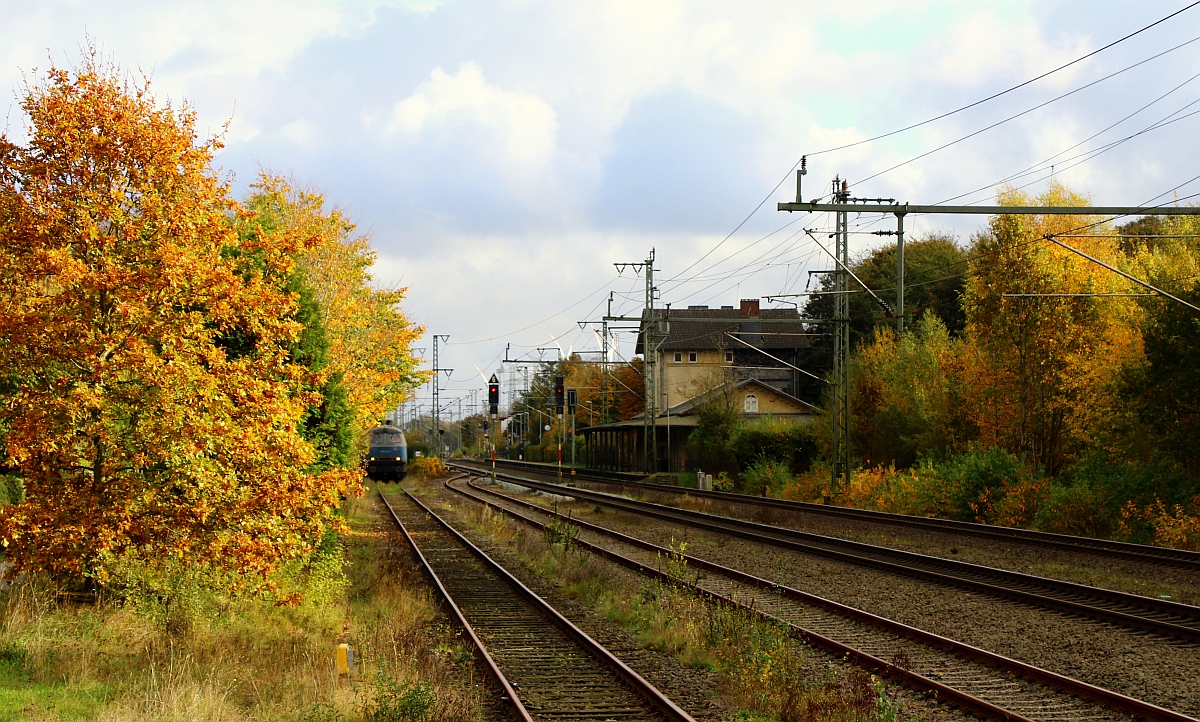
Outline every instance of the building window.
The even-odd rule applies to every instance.
[[[732,364],[734,360],[734,356],[733,352],[728,352],[728,350],[725,354],[725,359],[726,363]]]
[[[698,359],[697,352],[695,351],[690,351],[688,355],[688,359],[689,363],[696,363]]]
[[[675,352],[674,353],[674,363],[678,363],[682,362],[682,353],[681,351],[677,351]]]
[[[752,394],[748,394],[745,398],[744,403],[744,413],[758,413],[758,400],[756,395]]]

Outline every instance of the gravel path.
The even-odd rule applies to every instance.
[[[574,514],[588,521],[665,546],[685,543],[689,554],[738,569],[877,614],[1193,716],[1200,715],[1200,648],[1113,626],[927,583],[657,520],[653,520],[606,509],[598,513],[593,504],[570,504]]]
[[[970,535],[856,520],[852,522],[818,514],[764,508],[746,504],[723,503],[689,497],[681,506],[711,513],[747,519],[825,535],[1042,576],[1155,597],[1164,597],[1187,604],[1200,604],[1200,571],[1014,542],[1006,542]],[[646,496],[647,501],[675,505],[680,501],[662,493]]]

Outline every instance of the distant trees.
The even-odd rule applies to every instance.
[[[877,317],[871,338],[856,347],[852,363],[852,451],[870,470],[859,475],[846,497],[897,510],[1039,526],[1074,533],[1094,533],[1189,546],[1200,543],[1200,312],[1157,295],[1130,296],[1146,289],[1047,239],[1052,237],[1200,306],[1200,224],[1191,215],[1141,220],[1118,229],[1096,216],[1047,215],[993,216],[963,257],[967,267],[957,310],[949,313],[942,300],[930,301],[921,320],[899,336]],[[1055,183],[1036,199],[1011,191],[1001,193],[1001,204],[1087,206],[1086,199]],[[885,254],[880,251],[855,266],[869,275]],[[949,329],[945,319],[961,318],[958,334]]]
[[[934,314],[952,337],[957,337],[964,330],[965,318],[960,298],[968,265],[966,252],[947,235],[933,233],[911,239],[905,245],[906,288],[905,315],[907,327],[913,327],[928,313]],[[893,242],[865,254],[851,263],[852,271],[885,302],[894,307],[897,281],[896,248]],[[850,310],[851,342],[855,349],[872,341],[877,328],[895,328],[895,318],[888,315],[876,300],[851,281]],[[815,335],[809,348],[800,351],[797,364],[813,373],[821,374],[831,370],[832,337]],[[801,315],[810,318],[833,319],[834,295],[810,296]],[[800,396],[815,403],[819,400],[824,389],[820,382],[801,378]],[[817,290],[830,291],[833,287],[832,277],[827,274],[822,276]],[[814,325],[813,331],[830,331],[828,325]]]

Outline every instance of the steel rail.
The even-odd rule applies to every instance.
[[[1194,722],[1194,718],[1106,689],[901,623],[699,558],[677,552],[631,536],[477,485],[468,478],[467,482],[472,489],[522,507],[559,519],[620,542],[661,555],[682,557],[688,565],[752,586],[769,590],[794,600],[882,630],[967,660],[997,669],[1067,695],[1075,696],[1153,722]],[[872,671],[881,672],[919,691],[931,693],[956,706],[989,719],[1027,719],[996,705],[811,631],[797,627],[798,637],[839,656],[849,655]],[[635,571],[680,585],[725,603],[732,604],[774,621],[796,627],[763,611],[651,568],[636,560],[577,538],[572,542]],[[451,490],[536,527],[546,527],[541,522],[464,491],[452,485],[453,478],[444,484]]]
[[[596,641],[469,540],[445,520],[434,512],[409,492],[405,491],[406,495],[425,513],[447,531],[473,555],[499,576],[515,591],[534,606],[571,637],[585,650],[621,677],[633,690],[661,712],[667,719],[676,722],[695,722],[694,718],[682,709],[644,678]],[[388,503],[394,519],[399,523],[399,519]]]
[[[927,529],[947,533],[954,533],[1053,548],[1101,557],[1121,558],[1157,565],[1168,565],[1200,571],[1200,552],[1016,528],[831,505],[794,501],[712,490],[689,489],[657,483],[602,476],[585,472],[572,475],[572,479],[648,490],[679,496],[690,496],[750,506],[767,507],[822,516],[847,518],[875,523]],[[544,473],[541,467],[532,462],[520,462],[512,460],[497,460],[498,464],[537,473]]]
[[[889,571],[900,575],[972,590],[999,597],[1191,641],[1200,641],[1200,628],[1114,610],[969,578],[967,574],[1035,587],[1064,594],[1089,597],[1098,600],[1186,618],[1189,622],[1200,623],[1200,608],[1172,602],[935,557],[727,517],[623,498],[602,492],[592,491],[501,473],[507,481],[544,491],[576,497],[631,512],[827,558],[846,563]],[[938,571],[920,567],[918,563],[948,570]],[[890,561],[877,557],[890,557],[900,561]]]
[[[383,493],[379,490],[379,496],[421,563],[423,569],[433,582],[444,600],[484,661],[486,667],[501,688],[505,696],[513,706],[515,712],[522,722],[535,722],[510,683],[494,661],[486,647],[449,593],[425,556],[395,512]],[[464,475],[447,480],[451,481]]]

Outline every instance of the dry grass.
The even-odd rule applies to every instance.
[[[130,720],[293,720],[311,722],[402,719],[419,720],[480,720],[480,702],[468,683],[474,674],[471,657],[445,622],[397,536],[384,531],[373,498],[349,501],[346,510],[353,532],[335,550],[332,575],[302,574],[297,583],[311,592],[302,606],[278,606],[265,599],[236,599],[198,590],[180,596],[171,609],[157,603],[104,600],[94,605],[66,606],[56,603],[54,586],[34,578],[0,594],[0,720],[94,719],[115,722]],[[354,679],[339,678],[334,666],[334,648],[347,641],[358,656]],[[348,576],[340,574],[344,554]]]

